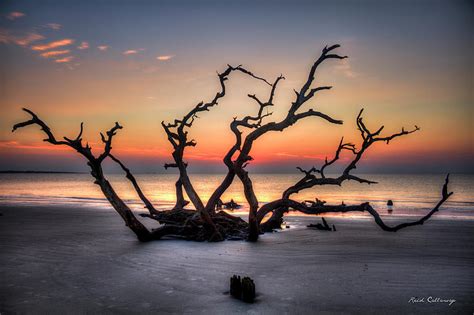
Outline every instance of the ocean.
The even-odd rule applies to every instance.
[[[306,190],[292,197],[298,201],[319,199],[327,201],[327,204],[357,204],[367,201],[383,215],[388,215],[386,203],[388,199],[394,200],[393,215],[408,216],[419,216],[430,210],[440,198],[445,175],[441,174],[368,174],[359,176],[378,181],[378,184],[367,185],[354,182],[346,182],[341,186],[321,186]],[[69,205],[93,207],[109,210],[110,206],[89,174],[28,174],[0,174],[0,205]],[[442,208],[436,217],[445,218],[474,219],[474,175],[451,174],[449,190],[455,193]],[[148,197],[158,209],[168,209],[173,205],[175,198],[174,184],[177,178],[177,174],[137,174],[136,178]],[[280,198],[284,190],[301,178],[301,174],[253,174],[252,178],[258,199],[261,204]],[[120,196],[135,210],[144,210],[142,205],[131,185],[122,174],[112,174],[107,176]],[[224,176],[220,174],[191,174],[190,176],[195,188],[205,203]],[[225,203],[231,199],[245,207],[237,211],[241,214],[247,210],[241,183],[237,179],[222,198]],[[360,212],[343,216],[361,216]]]

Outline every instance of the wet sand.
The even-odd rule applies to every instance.
[[[337,233],[311,230],[304,227],[308,223],[317,222],[317,218],[289,217],[288,221],[292,228],[282,232],[263,235],[258,243],[231,241],[216,243],[199,243],[174,240],[157,241],[144,244],[139,243],[114,212],[83,207],[20,207],[2,206],[0,210],[0,283],[0,313],[39,314],[128,314],[132,313],[279,314],[334,314],[382,314],[471,314],[474,310],[474,221],[434,219],[421,226],[394,233],[383,232],[369,219],[330,218],[328,223],[337,225]],[[231,298],[227,295],[229,277],[233,274],[248,275],[255,279],[258,295],[256,303],[246,304]],[[435,302],[437,298],[456,301],[450,305],[446,302]]]

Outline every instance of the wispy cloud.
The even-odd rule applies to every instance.
[[[45,37],[40,34],[32,32],[21,35],[13,35],[8,31],[4,29],[0,29],[0,43],[9,44],[13,43],[14,44],[22,46],[26,46],[35,41],[41,40],[45,38]]]
[[[26,46],[33,42],[44,39],[45,37],[37,33],[29,33],[24,36],[25,37],[17,38],[16,37],[15,43],[18,45],[22,46]]]
[[[6,44],[10,43],[11,39],[7,30],[3,29],[0,29],[0,43]]]
[[[284,152],[278,152],[274,154],[279,157],[291,159],[295,158],[302,159],[318,160],[322,160],[326,157],[324,155],[318,154],[314,155],[308,154],[302,154],[304,155],[299,154],[295,154]]]
[[[58,63],[66,63],[70,62],[75,58],[72,56],[67,56],[69,57],[65,57],[60,59],[56,59],[55,62]]]
[[[47,44],[41,45],[36,45],[31,47],[32,50],[39,51],[49,50],[50,49],[59,47],[66,46],[70,45],[74,43],[74,40],[72,39],[61,39],[63,40],[54,41]]]
[[[189,159],[193,160],[204,161],[220,161],[222,160],[222,156],[218,155],[208,154],[195,153],[193,154],[189,154],[187,155]]]
[[[59,63],[68,63],[74,59],[74,56],[63,56],[72,52],[68,49],[58,49],[54,50],[54,48],[62,47],[70,45],[75,41],[71,39],[64,39],[56,41],[50,42],[46,44],[42,44],[30,46],[32,50],[40,52],[40,56],[44,58],[59,58],[54,60],[54,62]],[[15,44],[26,48],[26,47],[36,41],[46,39],[43,35],[33,32],[20,35],[14,35],[9,31],[4,29],[0,29],[0,43],[9,44]]]
[[[171,59],[176,55],[159,55],[161,56],[157,56],[156,59],[162,61],[166,61]]]
[[[145,50],[144,48],[139,48],[141,49],[137,49],[127,50],[123,52],[124,55],[128,55],[137,54],[137,53]]]
[[[339,64],[335,66],[336,71],[342,72],[341,73],[345,76],[349,78],[354,78],[358,76],[359,75],[355,72],[354,72],[348,59],[343,59]]]
[[[62,28],[62,25],[57,23],[50,23],[46,24],[46,27],[54,30],[58,30]]]
[[[10,20],[14,20],[25,16],[25,14],[21,12],[15,11],[14,12],[10,12],[6,17]]]
[[[89,47],[89,43],[85,41],[83,41],[77,48],[81,50],[88,49]]]
[[[68,63],[65,63],[65,64],[69,70],[75,70],[79,65],[80,67],[80,63],[76,63],[72,64]]]
[[[56,150],[60,151],[64,149],[59,146],[44,145],[32,144],[27,144],[16,141],[6,140],[0,140],[0,148],[3,149],[11,150],[18,149],[25,149],[40,150],[42,149],[50,151],[51,150]]]
[[[53,57],[70,53],[70,50],[58,50],[54,51],[51,51],[42,53],[41,56],[46,58]]]
[[[279,152],[275,153],[276,156],[291,157],[298,157],[298,155],[286,153],[287,152]]]
[[[109,47],[110,46],[105,45],[101,45],[97,47],[100,51],[106,51]]]

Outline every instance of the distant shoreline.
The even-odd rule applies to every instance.
[[[9,170],[5,171],[0,171],[0,174],[87,174],[84,172],[77,172],[59,171],[20,171]]]

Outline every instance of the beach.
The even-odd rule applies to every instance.
[[[0,278],[0,314],[127,314],[131,313],[280,314],[342,314],[471,314],[474,309],[474,276],[473,219],[440,219],[435,216],[424,225],[402,230],[396,233],[383,232],[370,218],[329,218],[329,224],[336,224],[337,232],[324,232],[306,228],[306,224],[319,222],[319,218],[293,216],[286,218],[290,228],[280,232],[262,235],[258,243],[231,241],[215,243],[168,240],[139,243],[113,210],[76,205],[60,206],[34,205],[26,206],[4,205],[0,207]],[[256,281],[257,301],[253,304],[247,304],[231,298],[228,293],[229,279],[233,274],[248,275]],[[143,218],[148,227],[153,227],[155,223]],[[390,221],[407,219],[387,218]]]
[[[327,1],[321,0],[157,1],[62,1],[6,0],[0,7],[0,268],[0,315],[151,314],[270,314],[398,314],[474,314],[474,192],[473,57],[474,1]]]

